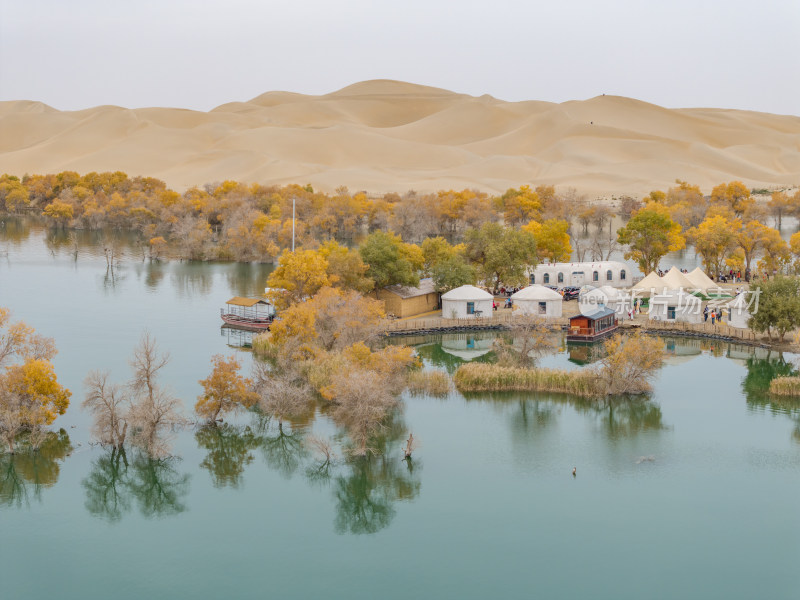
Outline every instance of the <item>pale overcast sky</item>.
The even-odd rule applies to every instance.
[[[670,107],[706,107],[737,108],[800,115],[800,0],[517,0],[401,0],[395,1],[259,0],[0,0],[0,100],[37,99],[60,109],[78,109],[109,103],[128,107],[173,106],[207,110],[225,102],[249,99],[269,90],[285,90],[315,94],[326,93],[365,79],[389,78],[440,87],[474,95],[490,94],[501,99],[562,101],[588,98],[604,93],[628,96]]]

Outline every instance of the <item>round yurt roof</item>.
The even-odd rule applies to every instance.
[[[533,284],[511,295],[511,300],[536,300],[540,301],[553,300],[562,300],[562,296],[557,292],[540,284]]]
[[[441,296],[442,300],[463,300],[467,301],[492,300],[493,296],[484,290],[471,285],[465,285],[449,291]]]

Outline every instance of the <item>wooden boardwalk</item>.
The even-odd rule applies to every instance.
[[[514,314],[510,311],[498,312],[491,317],[451,318],[436,317],[388,321],[384,330],[387,335],[410,335],[425,332],[472,331],[506,329],[515,324],[530,323],[536,321],[535,317]],[[564,317],[558,318],[548,318],[544,322],[554,328],[559,329],[568,323],[568,319]]]
[[[436,317],[387,321],[384,331],[388,336],[452,332],[508,329],[515,324],[529,323],[541,320],[554,329],[562,329],[568,325],[568,317],[550,318],[542,320],[535,317],[514,314],[510,311],[499,311],[491,317],[451,318]],[[665,322],[649,320],[645,317],[641,316],[632,321],[624,320],[619,323],[623,330],[639,329],[647,332],[668,335],[693,336],[735,340],[747,343],[760,343],[756,333],[751,330],[731,327],[725,323],[711,325],[710,321],[698,324]]]
[[[681,322],[669,322],[648,320],[625,321],[620,324],[625,328],[638,328],[644,331],[662,333],[666,335],[681,335],[723,338],[752,343],[760,343],[756,333],[749,329],[742,329],[729,326],[725,323],[712,325],[710,321],[696,324]]]

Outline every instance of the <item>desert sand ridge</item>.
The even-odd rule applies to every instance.
[[[487,95],[475,97],[438,88],[388,80],[373,80],[354,84],[320,97],[276,90],[244,102],[225,103],[208,112],[159,107],[134,109],[106,105],[77,111],[61,111],[37,101],[0,101],[0,171],[14,174],[122,170],[129,174],[159,177],[178,190],[208,182],[231,179],[269,184],[309,183],[327,192],[341,185],[378,192],[476,187],[493,193],[526,183],[571,186],[591,195],[638,194],[669,187],[677,177],[698,184],[706,191],[718,183],[738,179],[753,187],[778,187],[800,183],[800,117],[737,110],[704,108],[669,109],[634,99],[608,95],[557,104],[538,101],[508,102]]]

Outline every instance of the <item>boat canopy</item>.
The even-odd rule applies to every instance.
[[[258,304],[270,305],[270,303],[264,299],[254,298],[234,297],[226,302],[226,304],[235,306],[250,307],[254,306]]]

